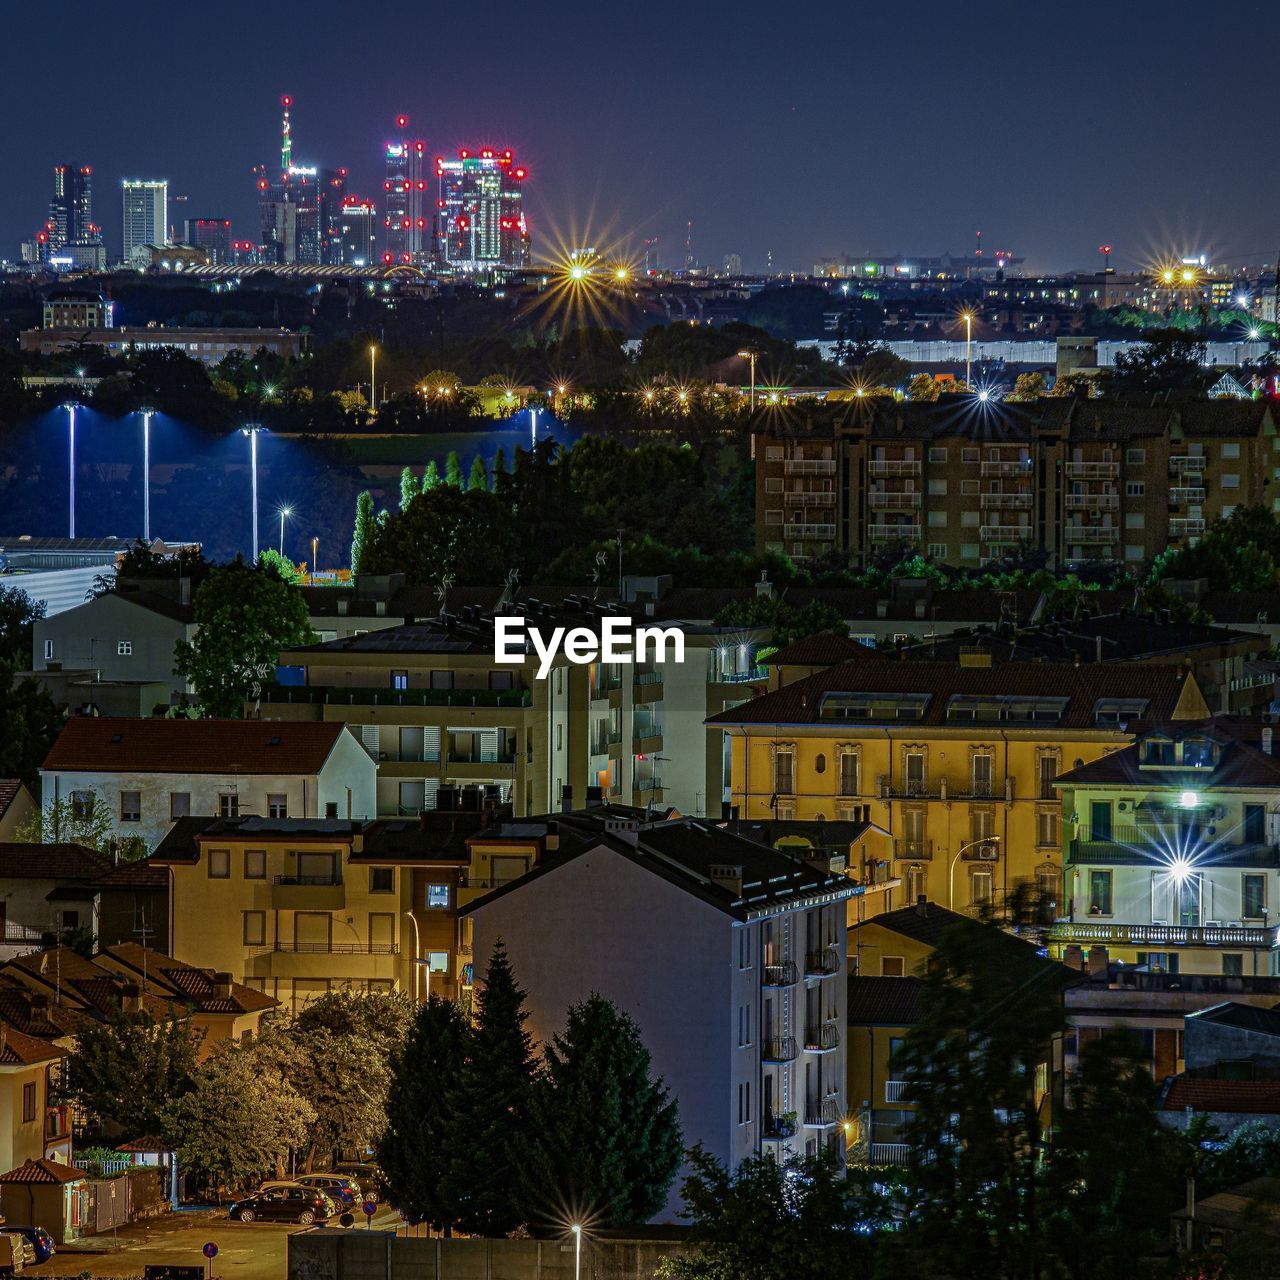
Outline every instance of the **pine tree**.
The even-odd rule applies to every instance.
[[[478,453],[472,463],[467,485],[467,490],[489,490],[489,475],[482,457]]]
[[[400,479],[400,512],[406,511],[414,496],[418,495],[419,489],[418,482],[410,466],[405,466],[402,471]]]
[[[426,493],[439,486],[441,482],[437,464],[434,459],[429,461],[423,475],[422,482],[422,492]]]
[[[463,477],[460,459],[457,451],[450,451],[447,456],[444,483],[460,489],[463,487]]]
[[[498,477],[508,475],[508,466],[505,451],[500,445],[496,451],[494,456],[492,469],[493,471],[495,490],[497,487],[498,481]]]
[[[375,522],[373,495],[368,491],[364,491],[357,497],[356,512],[351,553],[351,567],[353,573],[359,573],[361,569],[361,561],[366,547],[373,533]]]
[[[456,1088],[449,1091],[450,1122],[448,1130],[450,1161],[442,1186],[444,1196],[457,1207],[456,1226],[471,1235],[503,1237],[523,1222],[517,1169],[528,1142],[528,1105],[534,1070],[530,1035],[525,1029],[524,991],[517,986],[502,940],[494,945],[483,984],[476,996],[476,1020]]]
[[[390,1202],[411,1225],[425,1222],[448,1233],[458,1215],[457,1205],[442,1191],[448,1160],[451,1123],[450,1101],[464,1057],[469,1028],[455,1005],[434,995],[418,1011],[401,1051],[392,1060],[392,1080],[386,1100],[387,1128],[378,1146],[378,1160],[387,1180]]]
[[[602,1227],[622,1227],[646,1222],[663,1207],[684,1155],[676,1104],[661,1081],[650,1077],[651,1058],[634,1021],[605,998],[594,995],[569,1009],[566,1030],[544,1049],[544,1071],[532,1090],[528,1153],[522,1169],[522,1188],[528,1221],[537,1224],[553,1220],[563,1200],[576,1215],[587,1215]]]

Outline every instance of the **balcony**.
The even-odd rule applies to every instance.
[[[834,475],[836,471],[836,463],[832,460],[798,459],[789,459],[784,464],[784,470],[786,475]]]
[[[376,758],[380,764],[397,763],[417,764],[426,763],[438,763],[442,755],[438,749],[428,750],[424,749],[415,752],[395,751],[379,751]]]
[[[876,459],[868,462],[868,476],[879,478],[910,477],[921,475],[921,464],[918,460],[906,459]]]
[[[1032,493],[1012,492],[992,493],[988,492],[980,495],[980,505],[982,509],[1015,510],[1030,510],[1033,504],[1033,497]]]
[[[1013,525],[983,524],[980,529],[980,537],[981,541],[1017,542],[1029,539],[1033,532],[1031,525]]]
[[[513,765],[517,758],[514,752],[506,751],[481,751],[463,752],[449,751],[447,758],[449,765]]]
[[[1169,533],[1170,537],[1195,536],[1203,535],[1205,528],[1205,520],[1201,518],[1171,518],[1169,522]]]
[[[1201,455],[1172,455],[1169,460],[1169,471],[1173,474],[1203,473],[1206,465],[1206,458]]]
[[[840,1122],[841,1116],[838,1098],[834,1097],[827,1097],[820,1099],[816,1099],[806,1102],[804,1114],[804,1126],[809,1127],[829,1127],[834,1126]]]
[[[921,525],[912,522],[890,523],[874,523],[868,526],[868,538],[874,541],[892,541],[896,540],[913,541],[919,541],[921,537]]]
[[[1075,479],[1098,480],[1116,478],[1119,474],[1119,462],[1076,461],[1064,463],[1064,474],[1069,478]]]
[[[821,977],[832,976],[840,972],[844,966],[844,958],[837,943],[830,943],[823,947],[806,952],[805,977]]]
[[[921,507],[922,495],[917,491],[905,491],[903,492],[871,492],[867,494],[868,506],[873,509],[908,510]]]
[[[327,876],[277,876],[272,887],[271,904],[274,909],[328,911],[341,910],[345,905],[345,889],[340,875]]]
[[[893,843],[893,855],[895,859],[914,860],[930,860],[933,855],[932,841],[925,839],[896,839]]]
[[[1068,861],[1107,865],[1148,865],[1154,869],[1166,868],[1174,850],[1199,867],[1241,867],[1280,868],[1280,847],[1263,841],[1216,839],[1196,829],[1181,828],[1173,821],[1167,823],[1145,822],[1099,830],[1082,825],[1068,845]]]
[[[836,527],[834,523],[814,523],[792,522],[783,526],[787,536],[803,539],[826,540],[831,540],[835,538]]]
[[[1061,922],[1053,924],[1049,930],[1050,939],[1055,942],[1089,944],[1113,944],[1143,946],[1238,946],[1273,949],[1280,945],[1280,926],[1253,927],[1242,925],[1192,925],[1104,923],[1103,922]]]
[[[1206,497],[1206,489],[1201,487],[1177,486],[1169,489],[1169,505],[1174,506],[1202,503]]]
[[[910,1089],[909,1082],[898,1080],[886,1080],[885,1085],[885,1103],[895,1105],[907,1102]]]
[[[762,1118],[762,1138],[769,1141],[781,1141],[794,1137],[797,1130],[797,1119],[795,1113],[779,1113],[765,1112]]]
[[[798,981],[798,973],[795,963],[789,960],[779,963],[765,963],[762,967],[762,986],[776,988],[783,988],[795,985]]]
[[[411,707],[526,708],[532,706],[532,692],[527,689],[503,690],[479,689],[416,689],[396,690],[381,688],[338,686],[290,686],[268,685],[262,688],[261,701],[274,704]]]
[[[1119,495],[1112,493],[1068,493],[1064,500],[1066,510],[1119,510]]]
[[[798,1048],[796,1039],[792,1036],[766,1038],[762,1043],[761,1054],[762,1062],[767,1063],[784,1064],[794,1061],[798,1055]]]
[[[940,798],[945,783],[941,780],[929,780],[921,778],[893,779],[882,777],[880,781],[881,799],[900,798],[915,799]]]
[[[820,491],[789,491],[785,493],[784,498],[785,505],[790,506],[813,507],[829,507],[834,505],[835,499],[834,491],[830,490]]]
[[[278,941],[274,945],[248,948],[255,955],[282,954],[363,955],[397,955],[400,948],[394,943],[354,942],[300,942]]]
[[[1099,526],[1082,527],[1069,525],[1064,528],[1063,541],[1069,545],[1097,545],[1118,542],[1120,531],[1117,527]]]
[[[827,1019],[806,1027],[804,1039],[804,1047],[807,1052],[831,1052],[840,1046],[840,1030],[838,1022],[833,1019]]]
[[[981,463],[980,474],[984,477],[1007,477],[1028,476],[1031,471],[1031,463],[1029,459],[1019,460],[988,460]]]
[[[910,1163],[911,1148],[908,1144],[894,1143],[870,1143],[870,1164],[882,1166],[905,1167]]]

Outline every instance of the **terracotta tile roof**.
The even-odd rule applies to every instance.
[[[74,843],[36,844],[25,842],[0,842],[0,880],[12,879],[74,880],[92,883],[111,869],[111,863],[108,857],[82,845]]]
[[[866,651],[868,647],[841,635],[827,633],[802,638],[779,649],[765,660],[767,665],[780,666],[787,665],[810,666],[835,666],[860,656],[859,650]]]
[[[0,779],[0,818],[5,814],[22,789],[22,782],[17,779]]]
[[[919,1020],[920,980],[914,977],[871,977],[858,976],[850,978],[848,985],[848,1009],[847,1020],[849,1025],[912,1026]]]
[[[0,1027],[0,1066],[29,1065],[53,1061],[69,1056],[67,1050],[9,1027]]]
[[[239,720],[203,720],[75,716],[69,720],[48,754],[43,769],[58,772],[93,772],[117,770],[144,773],[284,774],[311,775],[318,773],[346,728],[340,723]]]
[[[868,651],[868,655],[800,680],[706,719],[709,725],[777,725],[826,724],[845,734],[868,722],[820,715],[824,694],[839,692],[930,695],[921,719],[891,721],[904,727],[912,724],[935,725],[947,723],[947,703],[952,694],[1068,699],[1059,721],[1031,726],[1045,729],[1092,728],[1098,698],[1149,698],[1148,717],[1170,719],[1189,674],[1177,665],[1145,665],[1139,678],[1127,666],[1008,662],[985,667],[960,666],[952,662],[906,661],[878,656]]]
[[[149,988],[160,991],[167,989],[172,999],[189,1005],[196,1013],[235,1013],[263,1011],[277,1007],[275,998],[231,980],[229,996],[219,996],[215,971],[194,966],[137,943],[125,942],[106,948],[95,959],[96,964],[139,982],[145,977]]]
[[[56,1185],[87,1180],[85,1173],[78,1169],[47,1158],[42,1158],[37,1160],[28,1160],[16,1168],[0,1175],[0,1184],[37,1184]]]
[[[1161,1110],[1183,1112],[1189,1108],[1195,1112],[1268,1115],[1280,1114],[1280,1081],[1235,1081],[1180,1075],[1172,1080],[1160,1103]]]
[[[168,887],[169,874],[165,866],[156,863],[148,859],[132,862],[123,862],[105,872],[96,881],[97,885],[104,888],[123,887],[154,888],[163,889]]]

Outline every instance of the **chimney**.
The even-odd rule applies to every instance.
[[[928,916],[928,902],[926,894],[919,894],[916,899],[916,913],[919,917],[924,918]]]
[[[214,972],[213,977],[214,998],[218,1000],[230,1000],[232,991],[232,974],[225,972]]]
[[[1101,945],[1090,946],[1087,959],[1088,972],[1091,975],[1106,974],[1108,965],[1108,951],[1106,947]]]
[[[1078,972],[1083,972],[1084,964],[1084,955],[1082,947],[1078,944],[1070,944],[1064,950],[1062,959],[1066,966]]]
[[[741,865],[721,864],[711,864],[709,871],[710,879],[716,884],[727,889],[739,897],[742,891],[743,869]]]
[[[1100,630],[1095,638],[1095,661],[1100,664],[1103,659],[1103,638]]]
[[[139,984],[130,982],[123,985],[120,992],[120,1004],[122,1012],[129,1014],[137,1014],[142,1012],[142,996]]]
[[[572,812],[573,808],[573,787],[569,784],[563,784],[561,790],[561,812],[567,814]]]
[[[1271,726],[1263,726],[1261,733],[1261,749],[1264,754],[1269,755],[1273,754],[1273,730]]]
[[[599,808],[604,805],[604,788],[598,785],[588,785],[586,789],[586,806],[588,809]]]

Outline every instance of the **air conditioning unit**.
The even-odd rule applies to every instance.
[[[997,861],[999,856],[998,845],[993,842],[979,846],[976,851],[976,859],[984,861]]]

